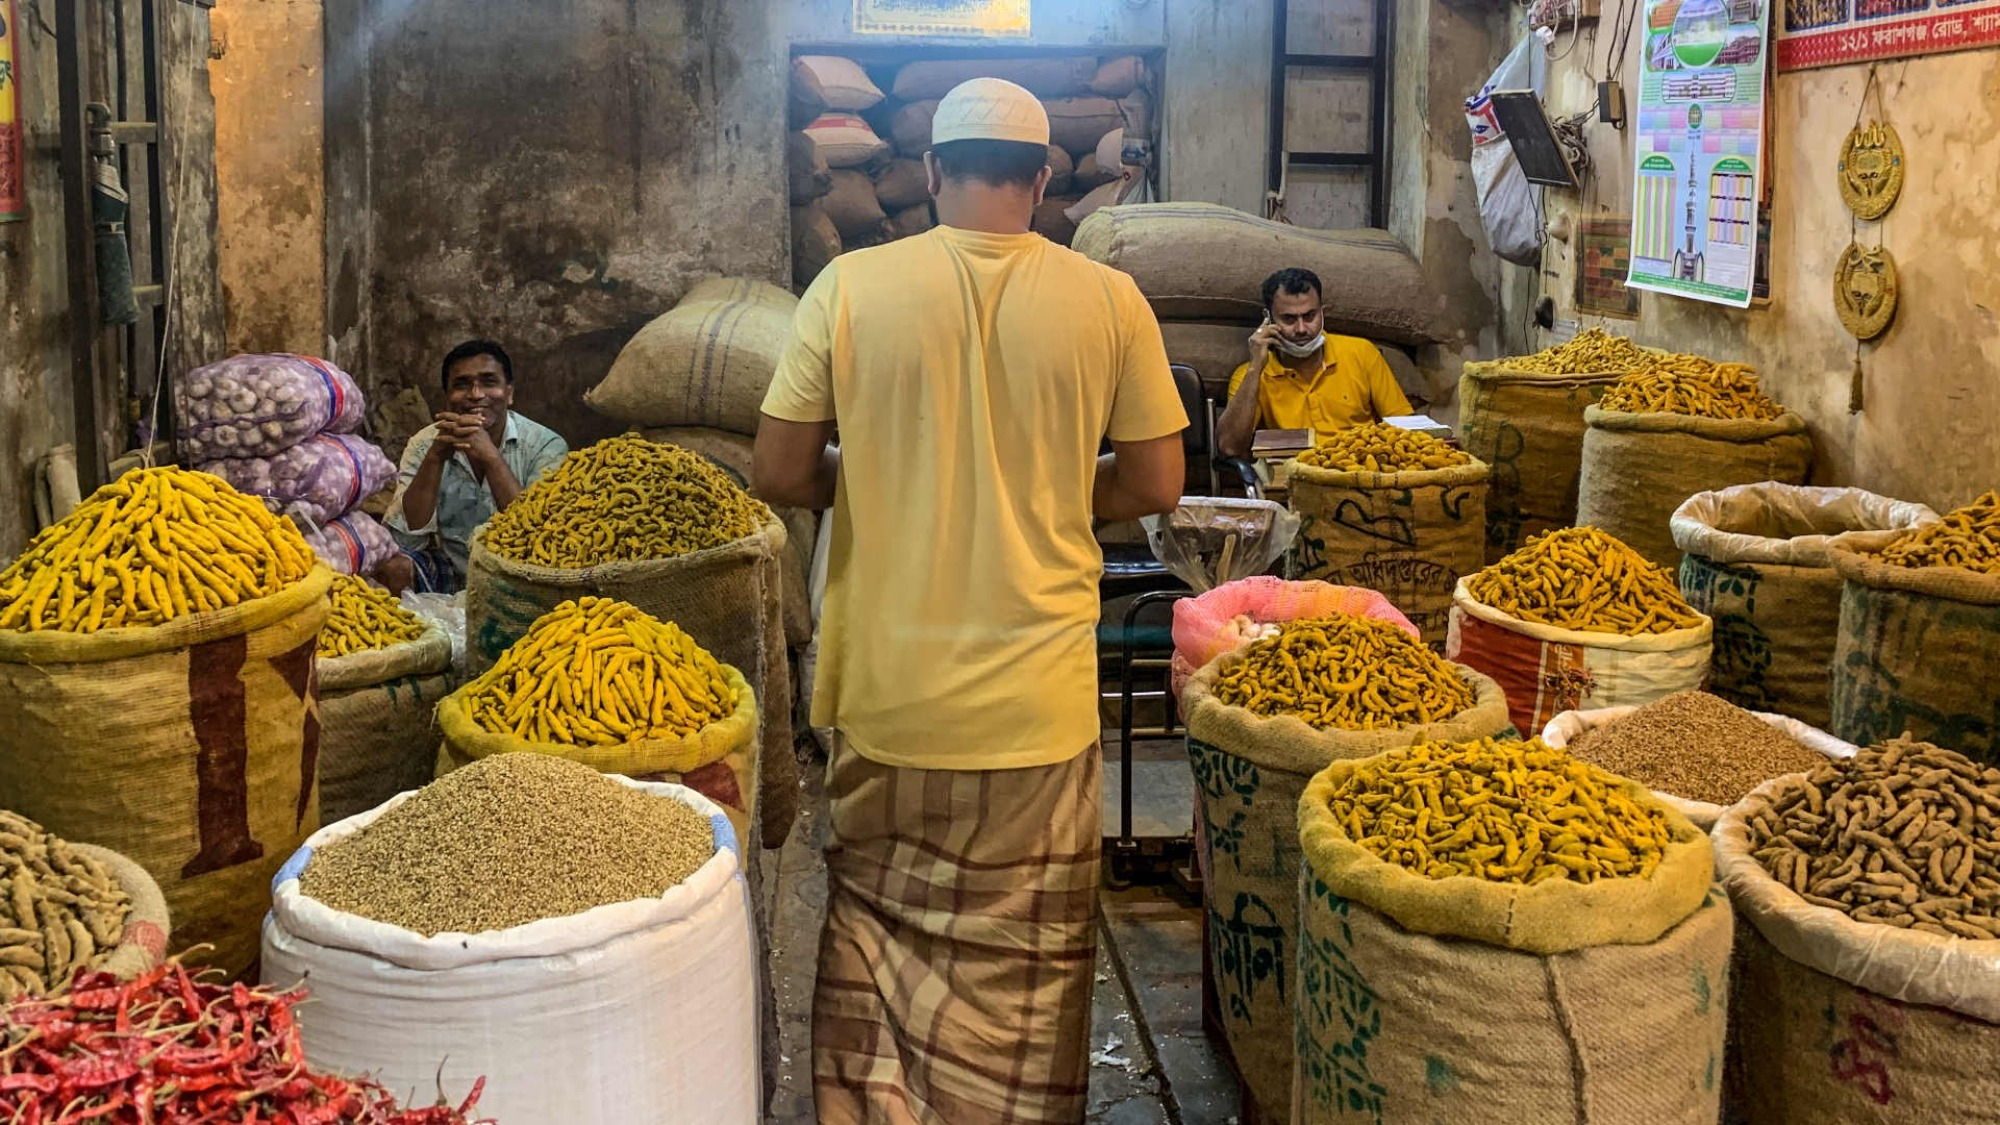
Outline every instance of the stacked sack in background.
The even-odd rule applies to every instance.
[[[359,510],[362,502],[396,480],[396,467],[377,446],[356,435],[366,411],[362,394],[349,375],[324,359],[288,354],[243,354],[194,370],[174,385],[181,451],[193,467],[221,478],[239,491],[263,498],[271,510],[294,519],[315,551],[338,573],[369,575],[398,550],[392,535],[373,517]]]
[[[1079,222],[1095,210],[1131,195],[1145,169],[1123,163],[1127,135],[1152,141],[1153,99],[1145,60],[1136,55],[918,61],[871,70],[852,58],[809,54],[794,59],[791,83],[795,133],[788,149],[793,226],[795,280],[803,287],[841,251],[876,245],[925,232],[934,225],[922,156],[930,147],[932,118],[939,100],[959,83],[980,76],[1014,81],[1042,99],[1051,123],[1050,183],[1033,228],[1052,241],[1068,246]]]
[[[1121,204],[1097,209],[1079,224],[1071,246],[1086,256],[1131,275],[1159,319],[1169,361],[1194,368],[1212,398],[1223,400],[1231,373],[1248,359],[1247,337],[1262,320],[1261,285],[1279,269],[1302,267],[1321,277],[1328,333],[1356,336],[1375,342],[1413,403],[1439,408],[1452,404],[1452,388],[1429,386],[1408,350],[1435,342],[1442,303],[1423,277],[1417,261],[1394,236],[1383,230],[1316,230],[1270,221],[1215,204],[1174,202]]]

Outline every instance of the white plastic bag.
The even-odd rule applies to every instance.
[[[1491,108],[1491,94],[1497,90],[1541,89],[1539,62],[1544,55],[1534,37],[1525,37],[1517,44],[1477,94],[1466,100],[1466,117],[1475,144],[1471,158],[1482,223],[1494,252],[1507,261],[1523,265],[1535,265],[1545,240],[1543,221],[1537,202],[1537,188],[1528,181]]]
[[[1563,712],[1550,721],[1541,734],[1543,742],[1552,748],[1563,749],[1585,732],[1611,724],[1638,710],[1638,706],[1626,705],[1592,710]],[[1814,727],[1786,716],[1764,712],[1750,712],[1808,748],[1829,758],[1851,758],[1857,751],[1856,747]],[[1726,807],[1684,798],[1656,790],[1654,794],[1704,831],[1712,829]]]
[[[466,644],[464,591],[453,594],[424,593],[410,590],[400,595],[400,602],[404,608],[441,628],[450,639],[452,650],[452,668],[462,676],[465,669]]]
[[[1198,594],[1237,579],[1262,573],[1289,549],[1300,528],[1300,517],[1272,501],[1206,497],[1184,497],[1179,507],[1166,515],[1147,516],[1141,521],[1155,557]]]
[[[623,785],[686,802],[709,818],[718,845],[712,858],[685,882],[656,899],[630,901],[499,931],[429,936],[333,910],[301,893],[298,879],[313,851],[352,834],[413,793],[318,831],[279,871],[264,929],[262,971],[267,985],[308,984],[311,1000],[298,1008],[308,1062],[335,1073],[372,1073],[390,1090],[427,1105],[437,1087],[463,1091],[482,1074],[488,1079],[481,1110],[499,1121],[572,1125],[751,1125],[760,1117],[755,944],[737,840],[722,809],[687,787],[612,777]]]

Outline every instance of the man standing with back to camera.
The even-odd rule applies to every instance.
[[[1101,821],[1095,632],[1102,561],[1091,524],[1172,510],[1184,476],[1179,432],[1187,425],[1154,318],[1130,278],[1028,232],[1047,180],[1048,117],[1032,94],[1008,82],[979,78],[957,87],[937,106],[927,167],[940,226],[923,235],[839,257],[810,285],[764,407],[753,467],[762,497],[774,504],[831,508],[832,534],[812,722],[837,731],[829,760],[829,901],[813,1015],[815,1100],[821,1125],[1080,1123],[1085,1108]]]

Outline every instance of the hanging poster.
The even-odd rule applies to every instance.
[[[1767,0],[1645,0],[1645,48],[1637,115],[1629,287],[1742,307],[1752,302],[1763,156]]]
[[[24,155],[25,126],[21,118],[18,75],[20,60],[25,51],[20,42],[20,32],[13,0],[0,0],[0,222],[16,221],[26,217],[26,197]]]
[[[1030,33],[1030,0],[854,0],[853,31],[858,34],[993,37],[1027,37]]]
[[[1945,52],[2000,44],[2000,0],[1783,0],[1781,13],[1774,18],[1776,43],[1775,64],[1782,71]]]

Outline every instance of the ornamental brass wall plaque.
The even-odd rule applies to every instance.
[[[1887,213],[1897,200],[1904,181],[1904,148],[1893,126],[1881,121],[1872,121],[1864,125],[1856,125],[1843,142],[1838,165],[1839,188],[1844,202],[1857,217],[1866,220],[1878,219]]]
[[[1880,335],[1889,325],[1895,315],[1898,298],[1897,272],[1892,258],[1886,249],[1862,247],[1851,242],[1841,256],[1834,274],[1833,295],[1837,314],[1843,326],[1859,340],[1868,340]]]

